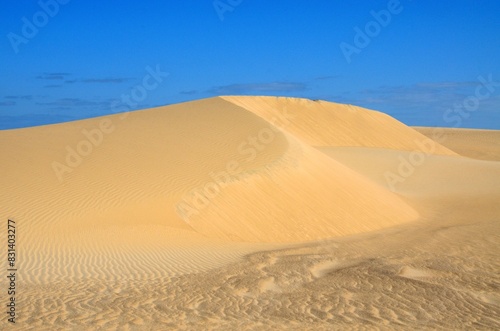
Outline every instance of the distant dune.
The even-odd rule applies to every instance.
[[[19,257],[23,291],[18,303],[23,310],[19,323],[33,329],[92,325],[108,329],[128,327],[143,329],[235,329],[303,329],[313,325],[326,330],[332,325],[399,326],[412,327],[425,320],[435,327],[499,327],[500,295],[494,285],[500,270],[497,258],[500,208],[500,136],[497,131],[444,129],[438,141],[433,128],[412,128],[383,113],[349,105],[292,98],[231,96],[213,98],[139,111],[53,125],[1,131],[0,217],[17,221],[19,234]],[[443,295],[460,303],[432,301]],[[258,313],[260,304],[277,313]],[[455,315],[447,325],[443,316]]]
[[[441,144],[463,156],[483,160],[500,161],[499,153],[500,149],[500,131],[494,130],[463,129],[457,128],[436,128],[414,127],[414,129],[426,136],[432,137],[437,133],[443,136],[440,139]]]

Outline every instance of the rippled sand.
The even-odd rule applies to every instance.
[[[384,114],[349,105],[290,98],[258,97],[223,97],[75,122],[24,129],[0,131],[1,176],[0,217],[14,219],[18,227],[18,263],[17,328],[29,330],[176,330],[218,330],[453,329],[500,329],[499,251],[500,233],[500,161],[499,131],[445,129],[446,139],[433,140],[433,128],[411,128]],[[68,150],[83,146],[87,133],[100,128],[104,120],[109,129],[76,166],[61,174],[54,170],[54,162],[66,165]],[[3,318],[0,328],[10,327]]]

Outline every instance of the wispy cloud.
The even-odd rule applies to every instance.
[[[292,92],[303,91],[307,89],[307,85],[303,83],[287,82],[274,82],[270,83],[266,83],[244,84],[234,84],[222,86],[214,87],[207,92],[218,95],[231,94],[243,93],[276,92]]]
[[[374,106],[380,105],[395,108],[443,109],[453,106],[454,103],[460,102],[469,95],[474,92],[474,88],[478,85],[478,82],[423,82],[410,85],[388,86],[381,86],[377,88],[363,90],[358,93],[347,95],[339,95],[337,101],[364,105],[368,104]]]
[[[82,79],[81,82],[88,83],[121,83],[126,82],[131,80],[131,78],[123,78],[119,77],[121,78],[96,78]]]
[[[16,102],[14,101],[10,101],[11,100],[7,101],[0,101],[0,106],[12,106],[16,105]]]
[[[67,73],[61,73],[57,72],[59,73],[44,73],[40,75],[36,76],[36,79],[45,80],[64,80],[71,74]]]
[[[78,107],[94,107],[98,108],[109,107],[110,103],[108,100],[104,101],[92,101],[79,98],[61,98],[56,100],[47,102],[36,102],[35,104],[39,106],[47,106],[52,108],[50,109],[60,109],[58,110],[64,109],[64,110],[73,108]]]
[[[329,75],[331,76],[320,76],[315,78],[315,80],[329,80],[334,79],[339,77],[337,76]]]
[[[477,82],[471,82],[436,82],[418,83],[414,85],[416,87],[432,89],[454,89],[466,87],[470,87],[477,86]]]
[[[71,74],[60,72],[55,73],[44,73],[35,77],[39,80],[54,81],[61,81],[61,83],[69,84],[78,83],[102,83],[113,84],[126,82],[132,80],[132,78],[126,77],[95,77],[79,79],[75,78],[71,78]],[[60,87],[60,85],[49,84],[44,87]]]
[[[385,112],[411,125],[450,125],[442,119],[446,111],[460,107],[467,98],[475,95],[475,91],[480,82],[463,81],[465,82],[423,82],[410,85],[390,86],[383,86],[376,88],[363,90],[357,93],[343,94],[328,97],[328,99],[337,102],[353,104]],[[481,102],[479,109],[464,120],[463,127],[492,127],[493,122],[497,123],[500,118],[500,90]]]
[[[5,99],[14,100],[32,100],[33,98],[33,96],[29,95],[9,95],[4,97]]]

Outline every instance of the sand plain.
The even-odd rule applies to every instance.
[[[292,98],[230,96],[72,122],[29,128],[0,131],[1,174],[0,220],[15,219],[18,233],[18,284],[16,328],[27,330],[208,330],[465,329],[500,329],[500,251],[500,148],[497,131],[444,129],[446,139],[433,139],[433,128],[411,128],[383,113],[348,105]],[[6,278],[2,276],[2,291],[7,288]],[[3,318],[0,329],[9,326]]]

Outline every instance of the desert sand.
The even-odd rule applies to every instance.
[[[463,156],[481,160],[500,161],[498,154],[498,150],[500,150],[500,132],[495,130],[460,129],[454,128],[436,128],[414,127],[414,129],[423,134],[432,138],[437,133],[441,135],[440,140],[439,138],[441,144],[455,151]]]
[[[412,128],[383,113],[351,105],[292,98],[231,96],[212,98],[175,105],[46,126],[0,131],[1,174],[0,181],[0,219],[16,221],[18,283],[16,328],[24,330],[207,330],[480,329],[500,329],[500,152],[500,131],[456,129]],[[8,288],[6,276],[2,276],[0,292]],[[0,329],[8,328],[6,317],[0,321]],[[1,232],[2,243],[6,241],[7,230]]]

